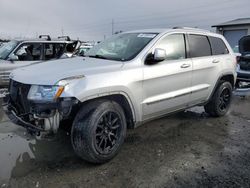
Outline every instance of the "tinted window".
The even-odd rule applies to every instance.
[[[215,55],[228,54],[229,52],[226,46],[223,41],[224,40],[222,40],[219,38],[213,37],[209,37],[210,42],[211,44],[212,50],[212,54]]]
[[[20,47],[18,49],[15,53],[15,54],[18,58],[19,61],[32,61],[41,60],[41,58],[42,52],[41,54],[42,45],[39,43],[27,43],[29,44],[24,44]]]
[[[61,56],[63,53],[65,49],[65,45],[60,43],[50,43],[52,44],[47,43],[46,45],[45,43],[45,49],[44,47],[45,53],[44,51],[45,60],[55,59],[61,57]]]
[[[160,41],[156,48],[158,48],[165,49],[166,51],[167,56],[167,60],[172,60],[185,59],[186,57],[185,43],[184,39],[184,35],[182,34],[174,34],[172,35],[166,36],[165,38]]]
[[[189,35],[189,39],[190,55],[192,57],[197,57],[210,56],[211,54],[211,48],[207,37],[202,35]]]

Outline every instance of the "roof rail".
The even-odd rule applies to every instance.
[[[39,38],[41,38],[39,39],[46,38],[46,40],[51,41],[51,37],[48,35],[40,35]]]
[[[188,27],[182,27],[176,26],[178,27],[174,27],[171,29],[182,29],[193,30],[197,30],[209,32],[211,31],[203,29],[198,28]]]
[[[71,41],[70,37],[68,36],[59,36],[58,39],[65,39],[67,41]]]

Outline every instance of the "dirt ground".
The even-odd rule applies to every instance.
[[[238,97],[234,97],[233,104],[230,112],[227,116],[220,118],[212,118],[207,116],[201,107],[193,108],[185,112],[156,120],[146,124],[134,130],[129,130],[125,143],[117,156],[107,164],[99,165],[88,164],[77,157],[72,150],[70,142],[70,136],[66,132],[62,131],[54,139],[42,140],[37,140],[25,134],[25,130],[10,123],[1,110],[0,115],[0,188],[9,187],[20,187],[24,188],[37,187],[53,188],[102,187],[250,187],[250,97],[243,99]]]

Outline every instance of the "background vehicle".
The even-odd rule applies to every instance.
[[[94,163],[104,163],[114,157],[120,149],[126,135],[127,128],[135,127],[147,121],[160,117],[164,115],[198,105],[204,105],[205,111],[211,115],[216,117],[225,115],[230,107],[232,92],[236,79],[236,59],[232,50],[223,36],[202,30],[186,28],[143,30],[123,33],[112,37],[95,46],[85,54],[85,58],[79,57],[43,63],[15,70],[11,73],[10,93],[6,100],[5,111],[13,122],[26,128],[30,131],[40,134],[40,132],[57,132],[61,122],[67,121],[66,125],[71,129],[71,139],[74,150],[81,158]],[[35,76],[39,73],[39,77]]]
[[[18,68],[36,63],[53,59],[57,59],[61,57],[65,51],[67,45],[71,45],[74,41],[72,41],[67,37],[61,37],[52,40],[49,35],[40,35],[39,39],[21,40],[13,40],[7,43],[3,44],[0,49],[0,87],[6,87],[9,82],[9,75],[12,70]]]
[[[84,56],[85,53],[90,50],[93,46],[94,45],[89,44],[85,45],[87,44],[84,44],[80,46],[79,50],[78,55],[83,56]]]
[[[245,36],[239,40],[239,51],[241,54],[242,55],[238,57],[237,73],[237,77],[236,88],[237,86],[236,94],[239,95],[250,95],[250,36]]]

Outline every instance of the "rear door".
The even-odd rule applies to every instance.
[[[44,44],[44,60],[58,59],[59,58],[62,56],[65,50],[65,43],[59,43],[57,42],[53,43],[49,43],[49,42]]]
[[[193,66],[192,79],[192,88],[191,90],[192,92],[190,100],[190,105],[196,104],[201,102],[206,101],[209,95],[212,91],[217,80],[220,74],[220,72],[222,65],[221,59],[220,55],[217,55],[213,56],[212,54],[212,50],[209,38],[205,35],[192,34],[188,34],[189,52],[189,54],[192,59]]]

